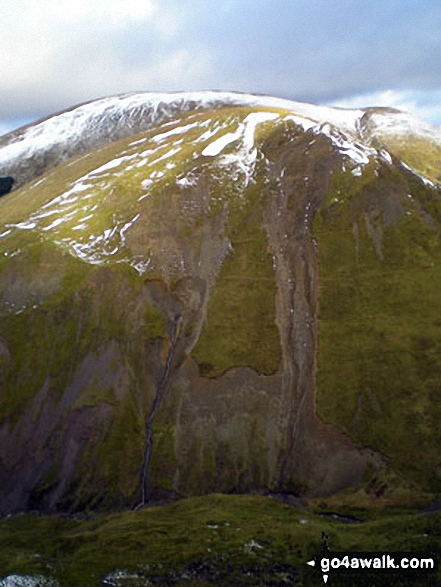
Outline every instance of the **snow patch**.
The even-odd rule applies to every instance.
[[[169,131],[153,136],[152,139],[155,142],[161,142],[173,135],[180,134],[184,133],[193,128],[202,126],[197,122],[180,127],[177,127]],[[204,123],[207,124],[207,122]]]
[[[351,140],[343,133],[331,128],[328,124],[317,127],[314,127],[314,133],[322,133],[329,137],[334,145],[335,145],[342,155],[345,155],[358,165],[366,165],[370,162],[370,157],[378,155],[376,149],[368,147],[356,141]]]
[[[257,158],[257,149],[255,146],[255,133],[257,125],[280,118],[279,114],[271,112],[257,112],[248,114],[243,122],[238,123],[238,127],[234,133],[227,133],[209,145],[202,151],[202,155],[213,157],[220,154],[229,143],[240,141],[242,145],[233,153],[224,155],[217,160],[217,163],[222,166],[230,166],[235,167],[238,172],[243,175],[245,179],[243,188],[251,182],[252,175],[254,171]],[[238,180],[237,173],[233,175],[233,179]]]
[[[70,203],[76,201],[76,198],[71,200],[67,199],[73,194],[85,191],[88,189],[93,187],[92,184],[83,183],[83,180],[88,176],[83,176],[85,177],[79,179],[71,189],[56,197],[46,204],[42,206],[42,210],[47,208],[52,207],[57,204],[65,204]]]
[[[121,166],[121,164],[132,159],[137,155],[130,156],[123,156],[110,161],[104,164],[93,171],[89,172],[88,177],[95,175],[100,174],[105,171]]]
[[[380,150],[379,153],[382,158],[390,165],[393,163],[392,158],[390,154],[385,150]]]
[[[296,125],[300,126],[304,131],[308,131],[312,128],[317,126],[316,122],[312,120],[293,115],[286,115],[283,120],[289,121],[293,121]]]
[[[244,137],[243,141],[244,143],[244,147],[248,150],[254,149],[254,142],[255,132],[257,125],[261,124],[268,121],[275,120],[279,118],[279,114],[270,112],[258,112],[256,113],[252,113],[247,116],[244,121],[245,127]]]
[[[139,218],[141,214],[136,214],[132,219],[127,222],[119,221],[114,220],[114,224],[111,228],[105,229],[103,233],[96,236],[91,234],[87,242],[76,241],[71,238],[66,238],[61,242],[67,245],[71,252],[75,254],[83,260],[93,264],[101,264],[107,261],[108,258],[113,256],[122,251],[125,245],[126,239],[126,232]]]
[[[253,539],[252,538],[249,542],[244,544],[244,551],[250,554],[256,551],[257,550],[262,550],[264,547],[259,543]]]
[[[42,575],[26,575],[28,576],[13,574],[15,575],[10,575],[4,579],[0,579],[0,587],[59,587],[59,583],[55,580],[49,577],[46,577]]]
[[[147,178],[148,179],[144,179],[141,183],[141,185],[144,189],[148,189],[153,183],[153,179]],[[143,199],[145,196],[146,195],[139,197],[139,200]]]
[[[6,226],[11,227],[13,227],[25,230],[28,230],[36,228],[37,224],[37,223],[31,220],[30,220],[16,224],[10,224]]]
[[[332,123],[328,121],[324,123],[317,124],[313,119],[300,117],[295,115],[286,115],[283,120],[290,120],[301,127],[305,132],[311,130],[316,134],[324,134],[329,138],[342,154],[348,157],[359,165],[365,165],[369,162],[369,158],[377,154],[376,150],[366,146],[356,141],[353,136],[348,136]]]
[[[166,153],[160,157],[151,162],[148,163],[149,167],[155,165],[159,162],[170,157],[171,157],[181,151],[181,147],[177,147],[170,150]]]
[[[380,139],[386,135],[396,137],[408,138],[409,137],[418,138],[422,140],[427,140],[441,146],[441,129],[432,125],[413,117],[410,113],[395,111],[397,112],[391,112],[371,113],[368,119],[368,125],[370,133],[373,137]]]
[[[217,134],[222,128],[222,126],[220,125],[216,125],[215,128],[207,130],[199,137],[193,142],[198,143],[204,142],[208,140],[213,136]]]
[[[181,187],[186,187],[193,186],[197,185],[197,178],[194,176],[186,176],[180,178],[176,180],[176,184],[180,186]]]
[[[140,144],[141,144],[147,141],[148,140],[146,137],[129,143],[129,146],[134,146]]]
[[[139,585],[139,587],[149,585],[151,583],[147,580],[142,578],[139,573],[126,571],[127,570],[119,570],[108,574],[102,581],[102,585],[110,587],[118,587],[121,585]]]
[[[137,258],[132,259],[129,264],[141,275],[147,271],[149,267],[151,262],[151,258],[135,257]]]
[[[238,129],[233,133],[227,133],[212,143],[205,147],[201,154],[204,156],[211,157],[215,156],[221,153],[225,148],[229,144],[236,141],[243,135],[244,129],[244,124],[239,124]]]
[[[401,160],[401,166],[403,167],[419,178],[424,184],[431,187],[438,188],[439,186],[432,181],[418,173],[417,171],[403,162]]]
[[[42,228],[43,231],[47,231],[51,230],[56,227],[63,223],[65,220],[65,218],[61,217],[62,218],[58,218],[48,226]]]

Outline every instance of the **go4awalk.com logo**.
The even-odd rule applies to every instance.
[[[430,575],[434,576],[437,566],[437,558],[435,553],[419,553],[397,552],[393,553],[369,552],[355,552],[351,553],[337,552],[332,552],[325,548],[322,552],[306,564],[322,574],[324,584],[331,583],[333,577],[341,576],[351,577],[355,579],[357,575],[361,580],[376,576],[377,580],[374,584],[385,585],[402,576],[421,578],[425,576],[429,580]],[[385,581],[380,583],[381,579]]]

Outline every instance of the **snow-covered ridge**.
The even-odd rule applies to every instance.
[[[245,106],[283,109],[291,112],[294,118],[305,127],[317,126],[327,126],[346,135],[347,139],[370,146],[372,137],[379,138],[383,134],[409,134],[441,144],[441,130],[419,121],[404,113],[370,109],[346,109],[320,106],[268,96],[216,91],[161,93],[135,93],[103,98],[75,107],[0,138],[0,175],[12,175],[16,180],[16,188],[29,181],[60,162],[102,145],[150,128],[154,125],[187,112],[233,106]]]
[[[10,163],[27,168],[40,158],[40,173],[44,173],[45,161],[55,152],[53,166],[59,161],[77,154],[76,145],[85,150],[89,142],[109,136],[105,143],[114,140],[113,134],[120,130],[127,139],[101,152],[96,142],[98,162],[83,168],[83,159],[74,159],[68,163],[69,169],[81,169],[76,178],[67,183],[54,184],[45,176],[40,179],[34,176],[22,194],[39,202],[32,211],[11,221],[0,219],[0,242],[7,257],[16,253],[7,246],[18,232],[27,232],[52,241],[89,264],[128,263],[140,273],[162,267],[162,252],[151,243],[147,251],[138,251],[135,236],[150,216],[150,208],[156,194],[162,194],[165,186],[185,190],[197,186],[202,170],[211,177],[214,188],[204,199],[203,206],[214,207],[224,206],[227,200],[240,204],[248,186],[256,183],[256,166],[270,164],[260,148],[263,135],[272,129],[291,121],[312,135],[310,141],[315,142],[314,135],[325,135],[341,155],[342,169],[360,178],[369,162],[392,165],[393,159],[386,150],[374,147],[361,138],[374,113],[361,110],[343,110],[316,106],[263,96],[208,92],[177,94],[140,94],[108,98],[80,106],[25,129],[0,151],[0,160],[6,161],[9,152]],[[169,271],[185,271],[185,259],[175,258]],[[229,105],[248,106],[241,110],[218,110]],[[192,202],[193,208],[203,204]]]
[[[188,119],[173,118],[173,123],[167,122],[160,123],[146,136],[116,150],[112,158],[73,181],[68,188],[37,208],[33,213],[15,223],[6,223],[0,229],[0,239],[6,238],[14,231],[34,231],[68,249],[72,254],[92,264],[101,264],[109,261],[128,262],[140,272],[146,271],[148,259],[133,258],[126,244],[126,233],[146,210],[144,206],[154,190],[166,182],[173,182],[182,189],[192,184],[194,179],[187,171],[187,164],[200,156],[202,163],[222,167],[234,181],[238,198],[241,189],[245,188],[252,179],[258,155],[256,136],[257,127],[263,123],[282,119],[279,113],[265,111],[255,111],[242,116],[226,114],[220,117],[201,118],[201,114],[193,114],[199,121],[188,123]],[[118,178],[130,174],[132,190],[126,202],[120,193],[117,209],[109,202],[115,191]],[[30,191],[45,183],[44,179],[30,184]],[[104,221],[110,205],[112,209],[111,222]],[[136,212],[125,212],[127,206],[136,208]],[[230,145],[226,153],[222,152]]]
[[[362,137],[367,139],[370,143],[374,139],[381,140],[387,137],[394,137],[402,139],[413,137],[415,139],[426,140],[435,144],[441,147],[441,129],[416,118],[405,112],[396,111],[370,112],[368,108],[361,122],[361,129]]]
[[[54,242],[85,262],[97,265],[107,263],[128,263],[140,273],[152,268],[157,261],[151,252],[140,254],[132,251],[130,235],[139,223],[145,222],[149,215],[150,198],[165,186],[176,185],[180,190],[197,185],[202,166],[206,168],[215,183],[228,187],[227,192],[240,202],[248,185],[255,183],[256,164],[263,159],[259,149],[261,133],[265,133],[265,125],[272,127],[291,121],[314,134],[325,134],[342,156],[342,166],[349,169],[354,175],[361,175],[363,169],[373,157],[390,160],[379,151],[361,144],[328,123],[321,124],[286,109],[274,108],[274,101],[270,101],[272,106],[255,107],[250,111],[198,112],[159,122],[141,138],[123,143],[113,151],[111,156],[67,185],[62,184],[58,193],[17,222],[0,222],[0,240],[4,243],[6,257],[13,254],[7,247],[7,238],[18,231],[30,231]],[[207,206],[225,204],[224,188],[219,195],[213,192]],[[44,189],[46,178],[29,183],[28,193]],[[117,186],[121,177],[131,188],[121,192]],[[186,263],[178,260],[181,270]]]
[[[207,92],[160,93],[141,93],[122,95],[100,99],[84,104],[13,133],[3,138],[4,145],[0,148],[0,173],[6,175],[11,165],[19,159],[28,159],[56,147],[66,159],[74,146],[80,142],[85,142],[86,149],[95,140],[115,139],[148,128],[152,125],[176,114],[192,110],[216,108],[224,106],[262,106],[287,109],[301,117],[320,123],[329,123],[343,131],[355,136],[357,132],[358,122],[363,114],[363,110],[346,110],[312,105],[273,97],[226,92],[205,91]]]

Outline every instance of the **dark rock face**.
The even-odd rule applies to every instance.
[[[0,197],[9,193],[10,192],[15,181],[13,177],[9,176],[5,177],[0,177]]]

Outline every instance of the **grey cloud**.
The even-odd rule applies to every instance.
[[[434,6],[433,0],[371,0],[367,3],[350,0],[242,0],[224,0],[215,4],[199,0],[156,0],[154,18],[133,20],[125,26],[105,27],[105,13],[101,21],[62,23],[49,29],[41,58],[24,55],[20,62],[20,83],[16,83],[13,71],[6,70],[8,82],[0,86],[0,121],[40,117],[79,102],[110,94],[142,90],[222,89],[271,94],[314,102],[321,102],[388,89],[415,91],[435,91],[441,87],[441,6]],[[30,26],[17,28],[21,47],[26,46]],[[27,0],[22,0],[16,6],[24,5]]]

